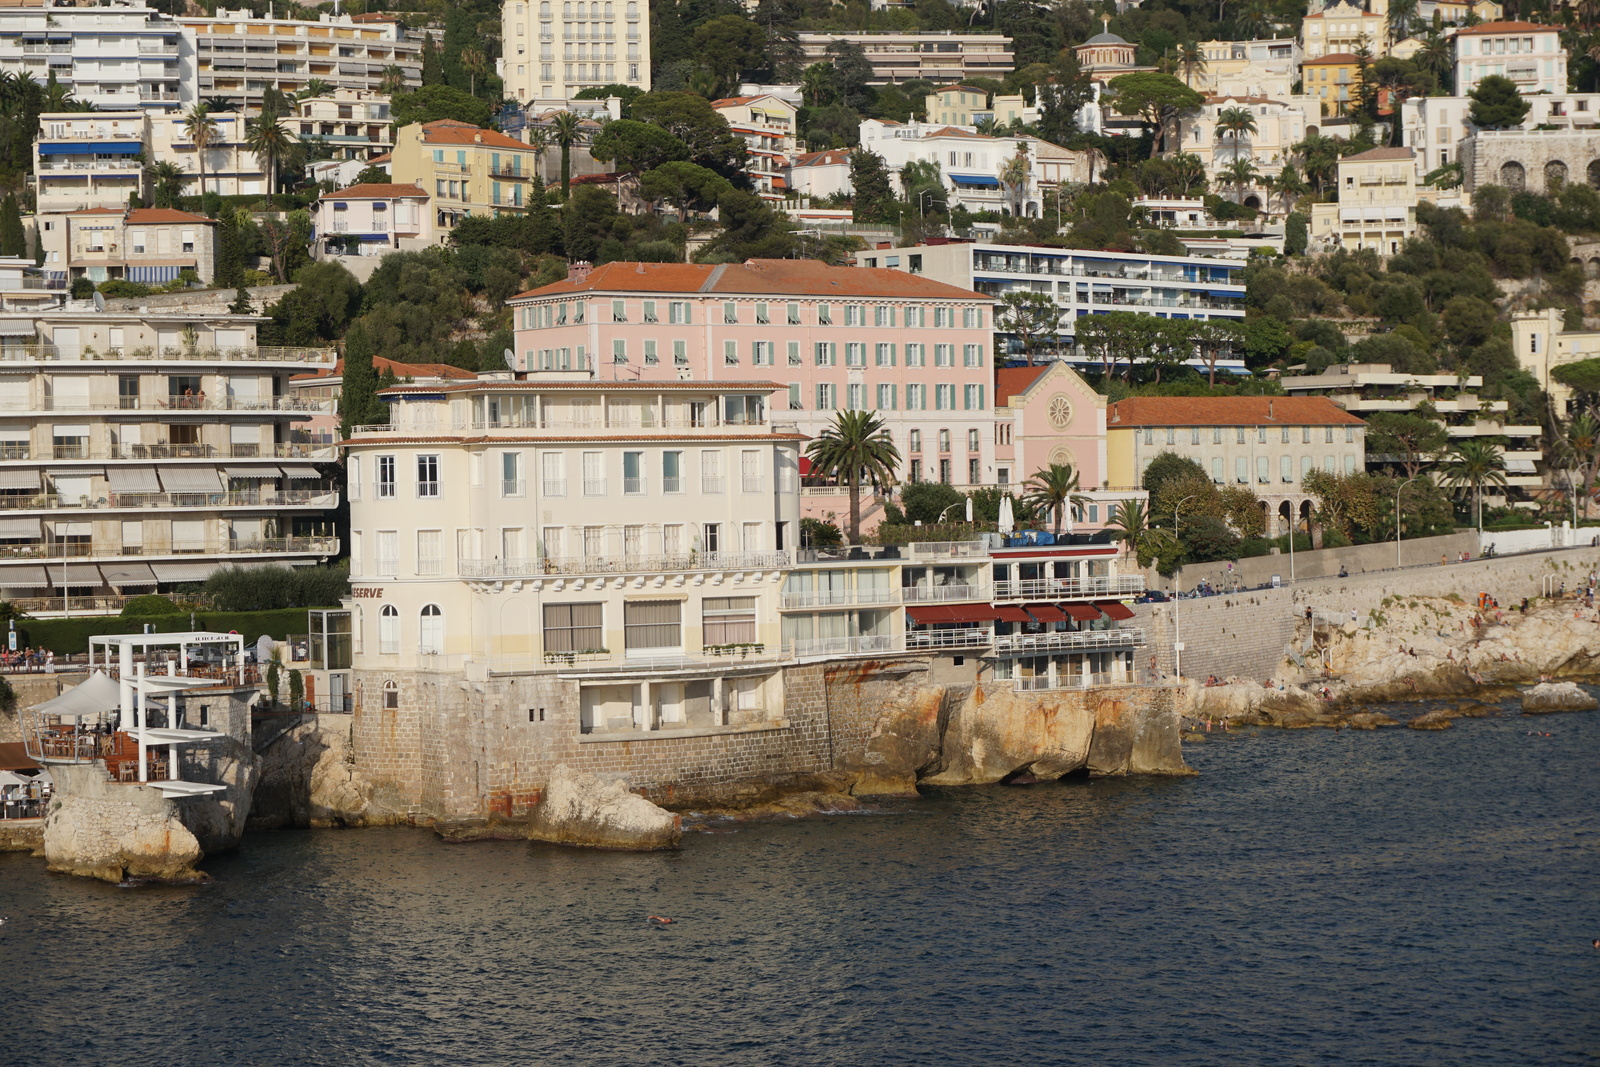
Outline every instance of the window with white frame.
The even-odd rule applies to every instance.
[[[674,301],[669,303],[669,324],[691,324],[691,303]]]
[[[762,302],[758,302],[755,306],[755,323],[761,325],[770,325],[769,304]]]
[[[831,304],[819,304],[817,307],[817,317],[818,325],[833,325]]]
[[[440,497],[440,457],[436,454],[423,454],[416,457],[416,491],[418,499],[431,499]]]
[[[399,573],[399,536],[397,530],[380,530],[377,534],[377,575],[392,577]]]
[[[846,357],[845,364],[849,367],[866,367],[866,347],[865,343],[847,342],[846,347]]]
[[[617,338],[612,340],[613,356],[613,364],[625,364],[628,362],[627,351],[627,343],[625,339]]]
[[[860,411],[866,410],[866,385],[862,383],[848,383],[846,394],[846,406],[847,410]]]
[[[934,366],[939,367],[953,367],[955,363],[955,346],[951,344],[936,344]]]
[[[600,650],[603,646],[603,607],[601,603],[546,604],[543,608],[543,642],[545,653],[574,653]]]
[[[880,367],[894,367],[896,362],[895,345],[891,343],[878,343],[876,347],[875,360],[876,365]]]
[[[524,484],[522,476],[522,453],[509,451],[501,453],[501,496],[509,498],[522,497],[524,493]]]
[[[444,615],[441,607],[436,604],[428,604],[423,606],[419,614],[418,653],[422,655],[439,655],[443,653],[444,641]]]
[[[423,576],[438,575],[442,573],[443,567],[442,552],[443,530],[417,530],[416,535],[416,573]]]
[[[788,404],[789,410],[803,410],[802,387],[802,383],[789,383],[787,387],[788,397]]]
[[[675,450],[670,450],[662,452],[662,493],[676,494],[683,492],[683,452]]]
[[[347,459],[347,469],[346,473],[347,485],[347,498],[353,501],[358,501],[362,499],[362,487],[361,483],[362,469],[362,457],[358,455],[350,455]]]
[[[658,323],[657,302],[652,300],[643,301],[642,308],[642,316],[643,322],[650,324],[654,324]]]
[[[964,388],[964,410],[982,410],[985,405],[985,386],[981,384],[966,384]]]
[[[955,409],[955,388],[953,384],[937,384],[935,390],[935,409],[946,411]]]
[[[587,451],[582,454],[582,473],[584,485],[584,496],[603,496],[607,493],[604,457],[604,453]]]
[[[905,361],[905,367],[924,367],[926,362],[925,345],[918,343],[908,343],[904,345]]]
[[[394,655],[399,653],[400,641],[399,610],[393,605],[384,605],[380,611],[379,622],[379,654]]]
[[[733,340],[727,340],[723,341],[724,359],[725,366],[737,366],[739,362],[737,341]]]
[[[759,366],[770,366],[774,363],[773,354],[773,344],[769,341],[754,341],[751,345],[751,351],[752,365]]]
[[[611,321],[617,323],[623,323],[628,321],[626,313],[625,301],[619,299],[611,301]]]
[[[722,308],[722,318],[723,324],[738,324],[737,306],[735,302],[729,302],[724,302]]]
[[[753,644],[756,640],[756,611],[757,597],[707,597],[702,600],[702,641],[705,646],[721,646],[739,644]]]
[[[803,361],[801,343],[797,341],[789,341],[787,344],[787,363],[791,366],[798,366],[803,365]]]
[[[926,410],[927,406],[927,385],[919,383],[910,383],[905,386],[905,396],[906,400],[905,409],[909,411]]]
[[[877,409],[885,411],[897,410],[897,385],[888,383],[880,383],[877,387]]]
[[[377,477],[375,489],[375,497],[382,499],[393,498],[396,494],[396,457],[391,455],[381,455],[377,457],[376,470]]]
[[[624,601],[624,647],[629,652],[643,652],[680,649],[682,645],[682,631],[681,620],[682,602],[678,600]]]
[[[832,383],[819,383],[816,387],[816,394],[817,398],[816,411],[832,411],[838,409],[837,396],[837,385]]]
[[[964,346],[963,366],[971,368],[983,366],[983,345],[969,344]]]
[[[814,360],[816,366],[834,366],[837,362],[837,344],[830,342],[815,342],[814,347]]]
[[[976,452],[980,450],[980,431],[974,428],[967,431],[967,450],[970,452]]]
[[[722,454],[720,450],[705,450],[700,453],[701,492],[705,494],[720,494],[726,491],[725,481],[722,471]]]
[[[647,482],[644,471],[644,453],[640,451],[624,451],[622,455],[623,477],[623,492],[629,495],[640,495],[647,493]]]
[[[741,478],[741,491],[747,493],[758,493],[762,491],[763,481],[761,466],[761,452],[757,450],[742,450],[740,458]]]

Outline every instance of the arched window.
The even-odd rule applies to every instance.
[[[425,655],[442,655],[444,639],[444,619],[442,610],[437,604],[428,604],[421,609],[419,624],[419,653]]]
[[[379,624],[379,654],[390,655],[398,654],[400,641],[399,632],[399,613],[397,608],[392,605],[386,605],[381,609]]]
[[[364,615],[361,605],[353,604],[351,612],[352,652],[358,656],[364,652]]]
[[[550,0],[543,0],[540,5],[540,18],[547,19],[551,18],[552,8]]]
[[[398,710],[399,687],[396,681],[391,680],[384,683],[383,690],[383,709],[388,710]]]

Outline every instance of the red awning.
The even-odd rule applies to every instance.
[[[1065,621],[1068,617],[1062,610],[1051,604],[1031,604],[1026,606],[1026,610],[1033,618],[1042,623],[1052,623]]]
[[[1033,617],[1020,607],[997,607],[993,609],[998,621],[1027,624],[1035,621]]]
[[[944,605],[931,605],[927,606],[911,606],[906,609],[908,618],[915,624],[924,625],[951,621],[947,613],[949,608]]]
[[[993,621],[996,617],[996,609],[987,604],[964,604],[948,606],[949,615],[948,621],[957,623],[974,622],[986,622]]]
[[[1129,608],[1120,602],[1114,601],[1097,601],[1094,605],[1110,619],[1119,621],[1134,618],[1136,614]]]
[[[1082,622],[1094,621],[1102,618],[1101,613],[1093,606],[1085,604],[1064,604],[1061,609],[1073,619]]]

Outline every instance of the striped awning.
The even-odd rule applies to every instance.
[[[208,467],[170,467],[160,469],[160,480],[167,492],[197,492],[206,493],[222,491],[224,487],[216,470]]]
[[[49,579],[48,584],[52,586],[86,586],[103,584],[99,568],[93,564],[75,563],[66,564],[50,564],[46,567]]]
[[[130,266],[126,268],[127,280],[137,283],[150,284],[165,284],[178,278],[182,268],[175,265],[147,266]]]
[[[36,517],[0,517],[0,538],[7,539],[25,539],[38,540],[42,538],[42,527],[41,520]]]
[[[41,473],[38,469],[6,467],[0,467],[0,489],[15,490],[29,490],[38,491],[41,487]]]
[[[224,472],[228,478],[242,480],[276,480],[282,473],[278,467],[227,467]]]
[[[170,564],[156,563],[151,566],[159,582],[192,582],[203,581],[217,568],[218,564],[175,563]]]
[[[107,469],[107,476],[110,488],[113,492],[126,493],[152,492],[161,492],[161,484],[154,467],[113,467]]]
[[[282,469],[285,476],[290,479],[321,479],[322,475],[317,472],[315,468],[307,466],[287,466]]]
[[[45,569],[42,565],[0,566],[0,588],[32,588],[47,585]]]
[[[102,566],[106,581],[113,586],[154,586],[157,581],[150,565],[141,563],[120,563]]]

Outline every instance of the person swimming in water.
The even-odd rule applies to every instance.
[[[663,925],[671,924],[675,921],[668,917],[663,917],[655,915],[650,915],[646,918],[648,923]]]

